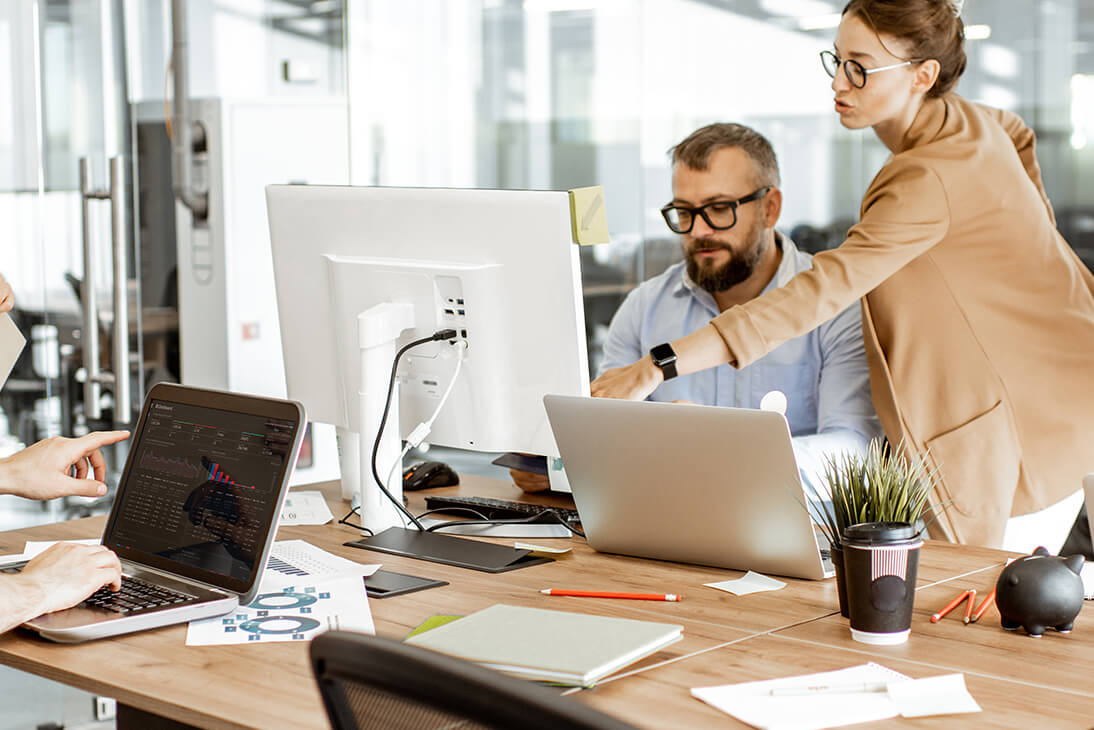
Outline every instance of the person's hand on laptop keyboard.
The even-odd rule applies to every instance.
[[[106,467],[101,448],[128,439],[129,431],[92,432],[77,439],[56,437],[40,441],[5,459],[0,459],[0,494],[12,494],[30,499],[47,500],[65,496],[77,496],[98,497],[106,494],[107,487],[105,483]]]
[[[39,615],[75,606],[104,585],[116,591],[121,588],[121,568],[117,556],[104,546],[67,543],[58,543],[29,561],[18,574],[3,576],[0,580],[0,631],[5,631]]]

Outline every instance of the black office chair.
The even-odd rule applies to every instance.
[[[333,730],[363,730],[367,728],[384,728],[388,730],[479,730],[556,730],[563,727],[578,730],[635,730],[631,726],[573,700],[559,696],[558,692],[525,680],[510,677],[478,665],[392,640],[346,632],[330,631],[315,638],[310,645],[311,663]]]

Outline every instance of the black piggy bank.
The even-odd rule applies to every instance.
[[[1002,628],[1013,631],[1021,625],[1030,637],[1040,637],[1047,628],[1052,628],[1064,634],[1073,628],[1074,620],[1084,604],[1083,589],[1080,573],[1084,560],[1080,554],[1066,558],[1051,556],[1044,547],[1039,547],[1030,555],[1016,560],[1003,570],[996,583],[996,602],[1001,618]]]

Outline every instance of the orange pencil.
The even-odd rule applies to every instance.
[[[994,587],[989,594],[985,598],[972,617],[972,622],[977,622],[990,606],[994,603],[996,592]]]
[[[547,595],[560,596],[604,598],[613,598],[639,600],[670,601],[679,601],[682,597],[678,594],[652,594],[599,591],[587,591],[551,588],[553,589],[543,589],[539,592]]]
[[[968,597],[969,590],[964,591],[942,609],[931,616],[930,620],[932,623],[936,623],[949,613]]]
[[[968,592],[968,601],[963,621],[966,624],[971,623],[977,591],[971,588]]]

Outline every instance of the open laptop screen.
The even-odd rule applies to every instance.
[[[247,590],[275,526],[287,468],[292,467],[292,451],[300,424],[298,420],[246,412],[240,412],[150,397],[134,441],[103,543],[127,559],[240,592]]]

